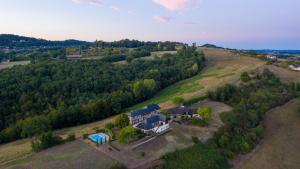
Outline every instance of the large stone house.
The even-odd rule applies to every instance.
[[[167,122],[166,116],[165,116],[161,114],[156,114],[154,115],[140,123],[135,126],[137,128],[141,129],[144,133],[148,133],[152,132],[157,133],[161,133],[169,129],[169,124]]]
[[[159,105],[155,104],[152,104],[147,106],[142,109],[141,109],[134,111],[130,112],[128,115],[130,122],[130,124],[134,126],[140,123],[145,121],[147,119],[154,115],[159,113],[160,108]]]

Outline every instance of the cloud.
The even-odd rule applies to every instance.
[[[116,11],[120,11],[120,8],[116,6],[110,6],[111,9]]]
[[[171,17],[165,16],[154,16],[153,19],[157,20],[157,21],[165,23],[169,23],[171,21]]]
[[[171,11],[174,11],[183,9],[189,6],[193,1],[198,1],[196,0],[152,0],[153,2],[166,8]]]
[[[80,3],[87,3],[91,5],[93,5],[99,7],[105,7],[105,4],[100,0],[71,0],[74,2],[79,4]]]

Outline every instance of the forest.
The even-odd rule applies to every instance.
[[[2,143],[26,137],[31,137],[49,130],[72,126],[102,119],[122,112],[125,108],[149,98],[156,94],[160,90],[176,82],[190,77],[198,73],[205,65],[203,54],[196,51],[196,47],[191,47],[185,46],[175,54],[171,55],[170,54],[151,60],[135,59],[128,63],[123,65],[113,64],[100,60],[94,61],[90,60],[68,61],[52,61],[32,63],[26,66],[21,66],[10,69],[1,70],[0,75],[0,143]]]

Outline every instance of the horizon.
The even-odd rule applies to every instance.
[[[0,11],[0,20],[3,24],[0,28],[0,34],[12,34],[50,40],[60,40],[73,39],[93,42],[94,40],[113,41],[117,41],[123,39],[134,39],[142,41],[173,41],[191,44],[195,42],[198,44],[213,44],[227,48],[265,50],[263,49],[280,50],[295,50],[300,49],[300,34],[298,30],[300,29],[300,14],[297,12],[300,2],[293,0],[288,0],[283,3],[279,0],[267,0],[263,2],[256,0],[249,2],[240,2],[237,0],[230,0],[223,2],[212,0],[147,0],[143,1],[133,0],[122,0],[118,1],[98,0],[46,0],[42,2],[35,0],[29,0],[25,2],[21,2],[17,0],[5,0],[1,2]]]

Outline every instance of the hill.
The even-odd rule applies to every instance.
[[[209,48],[222,49],[224,48],[217,46],[213,44],[205,44],[200,47]]]
[[[0,34],[0,47],[18,48],[31,47],[66,47],[71,46],[86,45],[90,45],[93,43],[89,42],[76,40],[70,39],[71,40],[57,41],[51,41],[43,39],[39,39],[35,38],[22,36],[9,34]]]

